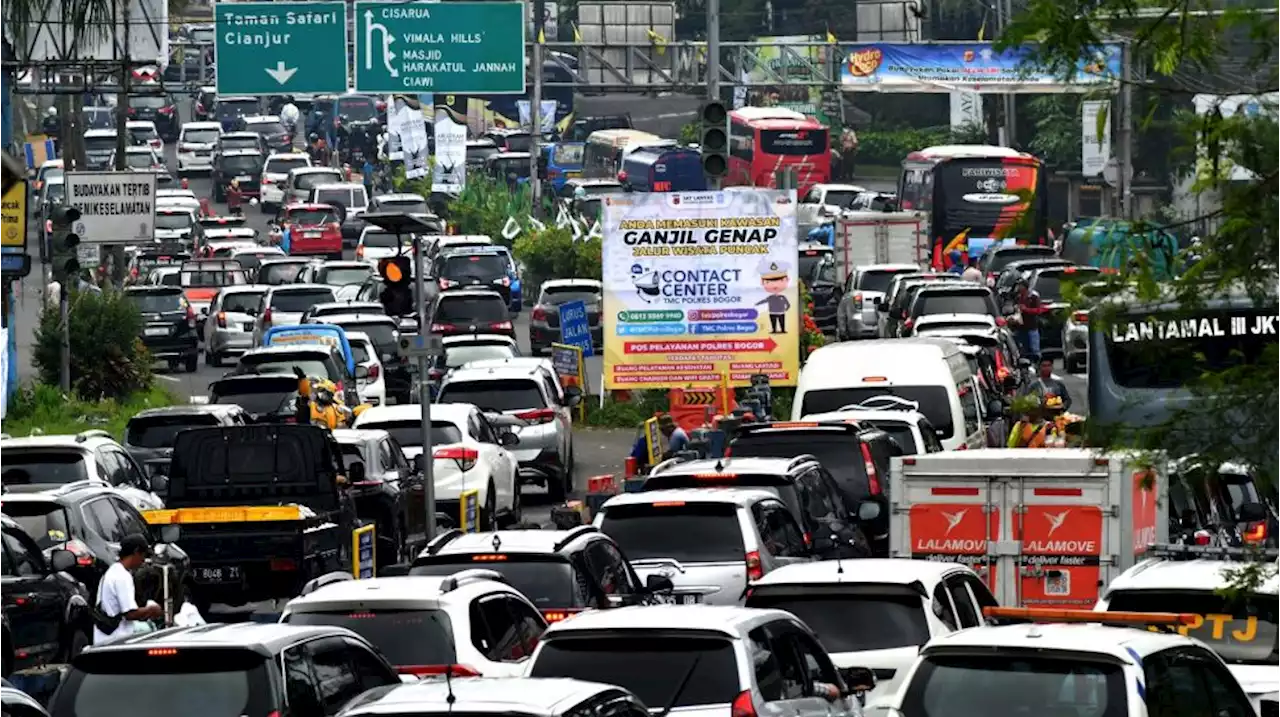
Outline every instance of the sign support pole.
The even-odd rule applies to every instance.
[[[545,4],[543,0],[535,0],[531,10],[534,22],[534,33],[533,56],[531,64],[533,77],[533,89],[530,103],[531,139],[530,166],[531,210],[534,216],[541,218],[542,181],[538,175],[539,159],[541,155],[541,123],[541,105],[543,94],[543,53]]]
[[[63,278],[60,288],[59,305],[61,328],[60,385],[61,391],[65,394],[70,394],[71,388],[70,361],[70,352],[69,307],[68,299],[69,291],[68,282],[75,280],[72,276],[68,275]]]
[[[436,506],[433,467],[434,462],[431,432],[431,398],[428,380],[430,367],[427,355],[419,355],[416,360],[417,365],[418,397],[421,408],[421,436],[423,463],[423,480],[424,500],[426,513],[425,536],[428,542],[436,536]],[[429,332],[425,283],[425,263],[422,243],[418,233],[413,233],[414,268],[414,281],[416,294],[416,305],[418,324],[418,335],[425,341]]]
[[[706,61],[707,71],[707,100],[717,102],[720,98],[720,74],[721,58],[720,35],[720,0],[707,0],[706,7],[707,55]],[[707,188],[715,192],[722,188],[722,180],[718,177],[708,177]]]

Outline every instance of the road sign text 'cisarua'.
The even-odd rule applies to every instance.
[[[408,4],[392,0],[355,2],[354,87],[359,93],[427,92],[469,94],[519,94],[525,91],[525,54],[523,8],[519,2],[460,2]]]
[[[217,87],[219,95],[259,95],[264,94],[345,92],[348,87],[347,54],[347,14],[344,2],[224,2],[215,4]]]

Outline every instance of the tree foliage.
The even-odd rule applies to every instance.
[[[110,290],[102,293],[74,292],[69,300],[70,356],[70,371],[73,390],[84,401],[123,400],[135,392],[148,390],[152,385],[151,356],[140,340],[144,324],[136,305],[122,293]],[[60,381],[62,346],[60,313],[56,305],[43,310],[35,335],[33,363],[39,373],[41,383],[57,386]]]
[[[570,229],[549,226],[543,231],[522,233],[514,242],[514,255],[524,268],[525,291],[537,291],[541,283],[549,279],[572,278],[586,278],[600,280],[602,275],[601,241],[597,239],[575,240]]]

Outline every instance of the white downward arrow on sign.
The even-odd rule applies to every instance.
[[[292,76],[296,73],[298,68],[286,68],[284,61],[282,60],[277,62],[276,68],[266,68],[266,72],[274,78],[278,83],[282,85],[288,82]]]

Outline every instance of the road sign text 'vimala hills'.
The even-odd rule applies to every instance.
[[[355,3],[354,83],[356,92],[368,93],[425,92],[468,94],[520,94],[525,92],[526,69],[523,6],[518,2],[460,2],[407,4],[397,1],[359,1]]]
[[[217,68],[217,91],[220,96],[298,93],[342,93],[348,90],[346,8],[343,2],[220,2],[215,4],[215,61]]]

